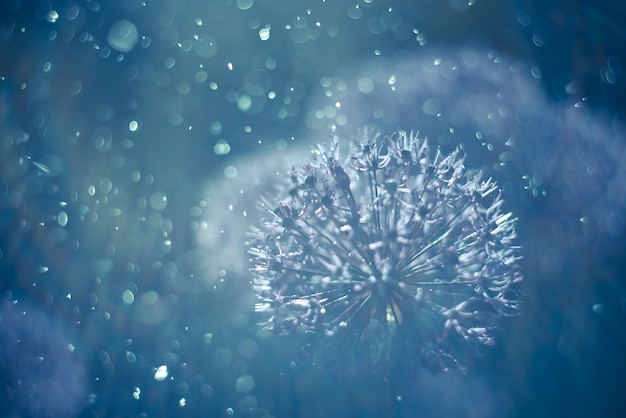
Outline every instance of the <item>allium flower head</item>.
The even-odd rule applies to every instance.
[[[263,197],[259,205],[267,216],[249,249],[252,258],[253,284],[258,300],[255,310],[263,315],[262,324],[275,334],[313,334],[321,345],[315,356],[321,358],[331,352],[338,362],[357,361],[374,370],[383,370],[396,360],[396,353],[411,356],[433,371],[463,368],[455,354],[463,347],[493,346],[498,318],[518,314],[519,294],[513,284],[521,280],[518,264],[519,248],[515,245],[514,216],[502,210],[503,199],[495,182],[465,168],[458,150],[446,156],[413,133],[399,131],[387,137],[365,135],[346,152],[336,137],[314,150],[312,160],[292,170],[274,201]]]

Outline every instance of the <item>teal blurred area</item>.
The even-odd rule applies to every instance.
[[[621,416],[625,414],[626,285],[624,278],[626,211],[626,80],[626,8],[618,2],[573,0],[457,1],[185,0],[41,1],[6,0],[0,7],[0,412],[7,417],[255,416],[298,417],[434,417]],[[504,323],[493,347],[470,360],[468,376],[397,367],[385,380],[366,372],[363,379],[340,378],[300,360],[301,340],[269,337],[256,327],[246,242],[263,215],[257,210],[259,196],[270,196],[292,165],[310,157],[309,148],[333,135],[351,139],[364,129],[374,132],[415,131],[446,152],[461,147],[467,168],[481,170],[500,184],[506,208],[518,218],[518,240],[523,249],[523,314]]]

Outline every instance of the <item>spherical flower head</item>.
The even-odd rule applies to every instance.
[[[513,285],[522,279],[518,267],[519,247],[515,245],[514,215],[502,211],[503,200],[495,182],[481,177],[480,171],[466,171],[458,149],[447,156],[414,134],[400,131],[386,137],[363,132],[361,139],[345,147],[337,137],[314,149],[311,161],[292,169],[278,196],[261,198],[259,206],[267,215],[249,249],[252,258],[253,286],[258,298],[255,310],[262,314],[262,325],[275,334],[313,334],[320,350],[312,349],[314,359],[321,362],[331,352],[337,363],[360,363],[370,370],[383,371],[401,356],[412,356],[433,372],[453,369],[464,370],[455,353],[464,347],[479,348],[493,345],[499,317],[517,315],[519,308],[519,293]]]

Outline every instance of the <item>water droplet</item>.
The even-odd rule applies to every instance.
[[[51,23],[55,23],[59,17],[59,13],[54,10],[51,10],[48,14],[46,18],[47,21]]]
[[[41,163],[36,161],[32,161],[32,164],[43,173],[46,174],[47,174],[50,172],[49,168],[45,165]]]
[[[233,166],[230,165],[224,168],[224,173],[225,177],[230,178],[234,178],[237,176],[238,172],[237,168]]]
[[[80,8],[77,6],[72,6],[67,10],[66,14],[66,18],[70,21],[72,21],[74,20],[79,16],[80,12]]]
[[[111,130],[107,127],[103,126],[98,126],[92,134],[92,141],[95,149],[99,151],[106,152],[110,150],[113,138],[113,134]]]
[[[254,3],[254,0],[237,0],[237,7],[241,10],[246,10],[252,7]]]
[[[592,308],[593,311],[598,314],[602,314],[605,313],[606,309],[605,305],[603,304],[594,304]]]
[[[255,384],[254,378],[250,374],[246,374],[238,377],[235,382],[235,388],[237,392],[242,393],[249,393],[254,388]]]
[[[123,302],[128,305],[130,305],[134,303],[135,296],[134,295],[132,291],[127,289],[127,290],[124,291],[122,295]]]
[[[165,209],[167,205],[167,197],[165,193],[160,191],[153,193],[151,197],[150,198],[150,203],[152,208],[157,211],[161,211]]]
[[[113,25],[110,29],[107,36],[107,40],[110,46],[114,49],[121,52],[129,52],[133,50],[139,38],[138,32],[136,26],[131,22],[124,20],[120,20]]]
[[[211,36],[207,34],[200,34],[195,37],[193,47],[194,51],[199,57],[207,59],[212,58],[216,54],[218,50],[217,41]]]
[[[368,77],[361,77],[357,82],[357,87],[360,92],[365,93],[369,93],[373,91],[374,89],[374,84],[373,80]]]
[[[207,384],[203,384],[200,388],[202,395],[207,396],[207,397],[213,395],[214,391],[214,390],[211,386]]]
[[[440,101],[438,99],[430,98],[425,101],[423,105],[423,110],[424,114],[432,116],[437,114],[440,111],[441,107]]]
[[[356,5],[349,8],[347,11],[348,16],[353,19],[359,19],[363,16],[363,12],[362,11],[359,7],[360,6]]]
[[[259,30],[259,36],[262,41],[265,41],[269,39],[270,37],[270,27],[268,24],[267,26]]]
[[[75,96],[79,94],[81,94],[80,93],[82,89],[82,83],[78,81],[76,81],[71,85],[70,89],[70,93]]]
[[[156,370],[154,374],[154,379],[157,381],[161,381],[165,380],[168,376],[169,374],[168,369],[166,365],[160,365]]]
[[[63,227],[67,225],[68,220],[68,216],[65,211],[61,211],[57,217],[57,221],[59,224],[59,225]]]

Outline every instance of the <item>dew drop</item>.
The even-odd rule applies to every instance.
[[[107,36],[107,41],[112,48],[121,52],[129,52],[133,50],[138,41],[139,37],[136,26],[132,23],[126,20],[120,20],[113,25],[110,29]]]
[[[153,193],[151,197],[150,198],[150,204],[153,209],[157,211],[161,211],[165,209],[167,205],[167,197],[165,193],[160,191]]]
[[[154,374],[154,379],[157,381],[161,381],[165,380],[168,376],[169,374],[168,369],[166,365],[160,365],[156,370]]]
[[[67,225],[68,220],[68,216],[65,211],[61,211],[57,217],[57,221],[59,225],[63,227]]]
[[[259,30],[259,36],[262,41],[265,41],[269,39],[270,37],[270,27],[269,25]]]

